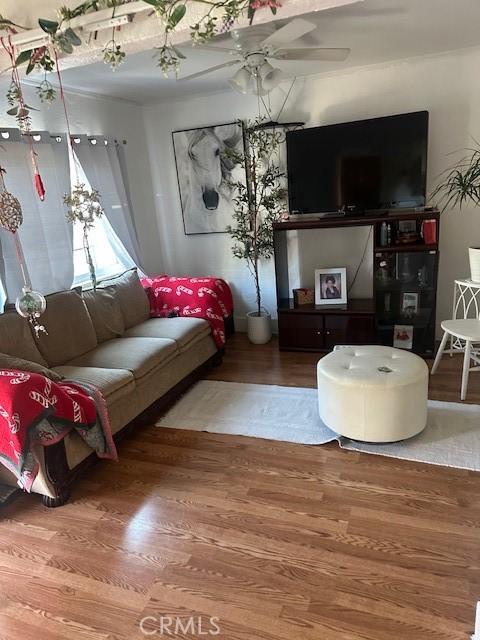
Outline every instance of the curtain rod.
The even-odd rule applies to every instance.
[[[27,133],[21,132],[17,129],[12,129],[8,128],[2,129],[0,127],[0,137],[4,140],[8,140],[10,137],[10,131],[13,131],[23,137],[32,136],[34,140],[39,141],[41,140],[43,131],[34,131]],[[83,139],[87,139],[92,145],[96,144],[98,139],[103,139],[106,146],[110,140],[108,138],[102,135],[97,136],[93,135],[86,136],[85,134],[72,134],[71,138],[76,144],[80,144]],[[59,143],[63,141],[63,139],[68,134],[49,134],[49,138]],[[116,146],[127,145],[127,140],[121,140],[113,139],[113,142]]]

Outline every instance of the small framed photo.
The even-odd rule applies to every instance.
[[[419,293],[414,293],[404,292],[402,295],[402,302],[401,306],[402,314],[407,317],[412,317],[418,313],[419,297]]]
[[[416,221],[414,220],[403,220],[398,222],[398,230],[400,234],[412,234],[416,233]]]
[[[327,268],[315,270],[315,305],[322,305],[341,304],[345,305],[347,302],[347,284],[346,267],[340,268]]]
[[[411,350],[413,346],[413,326],[409,325],[394,325],[394,334],[393,347],[398,348],[404,349]]]

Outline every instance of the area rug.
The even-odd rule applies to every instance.
[[[427,427],[422,433],[411,439],[399,443],[376,445],[352,441],[337,435],[325,426],[319,418],[316,389],[225,382],[204,380],[198,383],[164,416],[158,421],[157,426],[170,428],[263,438],[309,445],[320,445],[335,441],[343,448],[360,452],[471,470],[480,470],[480,405],[429,401]]]
[[[340,447],[347,449],[367,453],[452,467],[473,470],[480,470],[480,405],[453,403],[429,400],[428,405],[428,415],[427,426],[423,432],[412,438],[401,442],[389,444],[373,444],[357,442],[343,438],[340,439]]]
[[[339,437],[319,420],[317,393],[316,389],[225,382],[204,380],[199,382],[158,422],[157,426],[254,437],[305,444],[324,444]]]

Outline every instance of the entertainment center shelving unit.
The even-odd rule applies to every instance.
[[[393,346],[395,325],[413,326],[413,342],[412,351],[425,357],[434,357],[436,295],[438,270],[439,210],[417,211],[406,210],[353,216],[323,217],[303,219],[292,219],[274,224],[274,248],[278,314],[279,346],[281,350],[314,351],[322,352],[331,350],[335,345],[376,344]],[[373,226],[373,297],[368,299],[349,299],[346,305],[317,306],[313,304],[294,307],[289,278],[287,232],[292,231],[356,227]],[[415,221],[418,237],[414,243],[401,244],[396,233],[400,221]],[[426,220],[436,220],[436,243],[426,245],[420,235],[422,224]],[[392,237],[393,241],[389,246],[381,246],[381,228],[383,221],[390,225],[395,232]],[[415,293],[418,304],[415,310],[402,311],[403,293]]]

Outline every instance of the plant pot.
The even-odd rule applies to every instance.
[[[476,283],[480,282],[480,247],[469,247],[469,257],[471,276],[471,280]]]
[[[247,332],[250,342],[254,344],[264,344],[270,341],[272,336],[271,315],[266,311],[261,311],[259,316],[257,311],[253,311],[246,314],[247,320]]]

